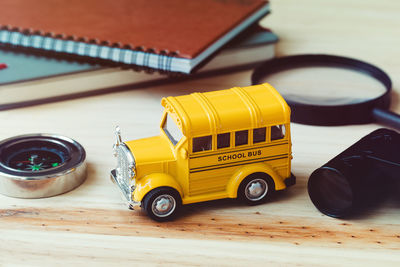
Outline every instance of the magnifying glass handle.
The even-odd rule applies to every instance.
[[[390,127],[400,130],[400,115],[390,111],[378,108],[376,108],[372,110],[372,115],[376,122],[378,122]]]

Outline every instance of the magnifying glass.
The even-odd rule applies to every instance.
[[[368,63],[354,59],[345,57],[319,54],[311,54],[307,55],[299,55],[276,58],[265,62],[254,70],[251,79],[253,85],[267,82],[273,85],[285,99],[293,111],[291,121],[299,123],[313,125],[329,126],[355,124],[362,124],[374,122],[378,122],[394,128],[400,129],[400,116],[388,110],[390,103],[390,98],[392,83],[390,77],[381,69]]]

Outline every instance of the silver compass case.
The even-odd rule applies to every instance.
[[[74,140],[64,136],[49,134],[30,134],[13,137],[0,142],[0,193],[8,196],[20,198],[43,198],[58,195],[69,191],[77,187],[83,183],[86,178],[86,153],[83,147],[79,143]]]

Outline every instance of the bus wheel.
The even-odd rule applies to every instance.
[[[238,198],[242,201],[249,205],[256,205],[260,203],[265,202],[272,194],[275,191],[274,187],[274,183],[271,177],[264,173],[253,173],[245,178],[240,185],[238,191]]]
[[[146,195],[143,201],[143,208],[151,219],[162,222],[162,221],[166,221],[174,219],[179,211],[182,204],[181,198],[178,192],[172,188],[166,187],[161,187],[152,190]]]

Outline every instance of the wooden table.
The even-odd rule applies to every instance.
[[[71,192],[53,198],[25,200],[0,196],[0,265],[66,265],[85,266],[89,265],[120,266],[145,264],[249,266],[284,265],[359,265],[400,266],[400,198],[393,197],[369,214],[361,218],[350,220],[339,220],[322,215],[312,204],[307,194],[306,183],[311,172],[354,142],[380,126],[375,124],[335,127],[317,127],[292,124],[293,154],[293,172],[297,177],[297,184],[264,205],[250,207],[228,200],[192,205],[186,208],[183,216],[173,222],[159,223],[150,220],[145,214],[128,210],[121,199],[120,194],[109,178],[109,171],[117,164],[112,155],[115,125],[120,125],[124,141],[158,134],[158,125],[162,109],[159,101],[163,96],[184,94],[196,91],[204,91],[249,85],[250,70],[239,73],[140,90],[136,90],[1,112],[0,139],[26,133],[57,133],[75,138],[86,148],[89,173],[85,183]],[[281,37],[276,51],[279,56],[298,53],[328,53],[355,57],[378,65],[389,73],[394,83],[392,110],[400,112],[398,89],[400,82],[400,15],[400,3],[396,1],[351,0],[319,1],[273,0],[271,4],[273,13],[261,22],[272,29]]]

